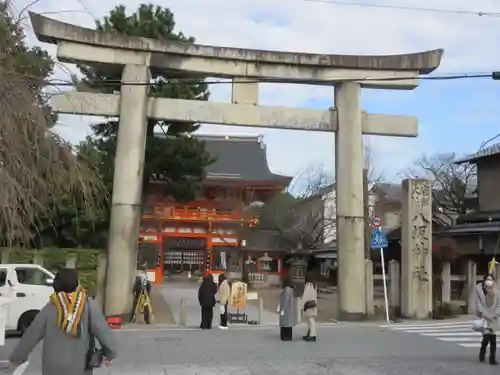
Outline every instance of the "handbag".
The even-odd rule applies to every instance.
[[[316,308],[316,301],[312,300],[311,300],[304,302],[304,311],[311,309]]]
[[[486,319],[482,318],[477,318],[473,320],[471,329],[476,332],[483,332],[488,326]]]
[[[90,323],[91,319],[90,306],[87,304],[89,313],[89,347],[86,356],[86,365],[85,369],[88,370],[96,369],[101,367],[104,360],[104,355],[102,349],[97,348],[95,336],[90,332]]]

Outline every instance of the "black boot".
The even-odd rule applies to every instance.
[[[303,335],[303,340],[306,340],[307,342],[307,340],[310,336],[310,330],[308,330],[306,335],[304,337]]]
[[[480,362],[484,362],[485,361],[486,349],[488,344],[490,340],[489,335],[483,335],[482,342],[481,340],[481,345],[479,353],[479,360]]]
[[[316,342],[316,336],[310,336],[306,338],[305,341],[310,342]]]
[[[285,327],[284,330],[284,336],[283,341],[292,341],[293,339],[293,328],[291,327]]]
[[[496,336],[497,335],[493,334],[491,335],[490,336],[490,354],[489,363],[492,365],[498,365],[498,363],[496,360],[496,344],[497,344],[496,340]]]

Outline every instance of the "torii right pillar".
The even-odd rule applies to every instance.
[[[364,237],[363,168],[364,164],[362,131],[361,86],[360,82],[346,82],[335,85],[335,110],[338,121],[335,149],[336,155],[336,194],[337,228],[339,320],[358,321],[365,319],[367,315],[364,252]],[[432,256],[431,251],[432,239],[431,199],[430,182],[423,180],[406,180],[403,185],[404,193],[403,200],[402,253],[401,278],[402,310],[403,316],[415,318],[425,318],[432,314]]]

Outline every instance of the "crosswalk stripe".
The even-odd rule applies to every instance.
[[[441,341],[450,342],[476,342],[478,341],[477,338],[473,337],[438,337],[437,339]]]
[[[479,348],[481,345],[481,343],[479,342],[475,343],[469,343],[457,344],[463,347],[474,348]]]
[[[430,326],[430,325],[418,327],[396,327],[392,328],[393,330],[398,331],[404,331],[411,330],[409,331],[417,330],[421,330],[432,329],[436,330],[455,329],[471,329],[471,324],[460,324],[462,325],[457,325],[437,326]]]
[[[467,348],[479,348],[481,344],[480,341],[481,333],[472,331],[470,322],[461,321],[453,323],[449,322],[437,323],[408,324],[404,325],[388,325],[380,326],[378,327],[388,329],[394,332],[411,333],[445,342]]]
[[[413,329],[409,330],[401,330],[399,331],[410,333],[431,333],[448,332],[451,330],[449,329],[426,329],[420,330]],[[471,330],[471,328],[469,327],[465,328],[464,326],[463,328],[453,329],[454,332],[470,332]]]
[[[430,333],[421,333],[422,336],[438,337],[443,336],[481,336],[481,333],[472,331],[468,332],[442,332],[434,333],[436,332]]]
[[[445,326],[466,325],[471,325],[471,322],[457,322],[455,323],[448,322],[444,323],[427,323],[400,325],[402,324],[382,325],[378,327],[383,328],[416,328],[429,326],[434,327]]]

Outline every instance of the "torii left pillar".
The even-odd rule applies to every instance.
[[[364,253],[364,216],[363,183],[363,150],[362,127],[361,94],[361,84],[354,82],[348,82],[335,85],[335,103],[338,127],[336,138],[335,152],[336,178],[336,213],[337,217],[338,281],[339,319],[349,321],[358,321],[366,319],[366,291]]]
[[[131,311],[133,300],[132,292],[133,278],[129,278],[128,283],[124,283],[123,274],[134,275],[137,261],[137,235],[139,231],[145,150],[147,127],[147,105],[149,86],[143,84],[150,81],[150,74],[149,67],[145,65],[125,65],[122,74],[122,82],[131,84],[121,86],[119,131],[117,141],[114,171],[110,230],[109,235],[107,270],[107,277],[105,291],[105,303],[104,307],[106,316],[122,315],[124,311]],[[136,249],[132,253],[129,249]],[[135,86],[134,83],[143,83]]]

